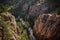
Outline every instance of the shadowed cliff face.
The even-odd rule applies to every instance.
[[[37,38],[39,40],[60,40],[60,15],[52,14],[42,14],[44,15],[40,15],[36,21],[33,29],[34,34]]]
[[[55,10],[56,7],[55,7],[58,2],[58,6],[60,3],[59,3],[60,1],[59,0],[43,0],[43,1],[42,0],[18,0],[16,1],[16,0],[7,0],[5,1],[5,0],[1,0],[0,3],[4,4],[3,4],[8,6],[8,5],[11,5],[17,8],[16,9],[12,10],[12,12],[15,16],[21,16],[21,15],[26,16],[25,14],[31,15],[30,16],[38,16],[39,14],[48,13],[52,11]],[[32,4],[40,4],[36,6],[36,5],[32,5]],[[27,11],[30,11],[27,13]],[[41,2],[43,2],[42,4]],[[28,7],[29,7],[29,10]],[[37,2],[39,2],[37,3]],[[40,2],[40,3],[39,3]],[[41,5],[40,5],[41,4]],[[29,6],[30,6],[30,7]],[[20,15],[21,14],[21,15]]]
[[[37,5],[35,5],[31,6],[30,9],[29,15],[32,16],[37,16],[41,14],[44,14],[52,12],[54,10],[55,10],[56,7],[54,7],[56,6],[50,3],[44,3],[40,5],[35,6]]]
[[[45,13],[49,13],[53,11],[56,9],[56,4],[54,4],[54,2],[53,2],[54,0],[52,1],[52,0],[51,1],[50,0],[18,0],[16,1],[16,0],[6,0],[5,2],[4,0],[1,0],[0,3],[3,3],[5,5],[9,6],[10,5],[14,6],[15,9],[10,10],[10,12],[12,12],[13,15],[16,17],[18,17],[19,16],[23,18],[23,16],[26,17],[26,14],[27,16],[33,16],[33,17],[38,16],[39,14],[45,14]],[[55,2],[57,2],[57,3],[60,2],[59,0],[55,0]],[[50,1],[50,2],[49,1]]]

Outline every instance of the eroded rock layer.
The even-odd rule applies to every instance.
[[[0,30],[1,28],[0,32],[0,36],[1,40],[20,40],[21,39],[20,34],[20,30],[16,23],[15,18],[12,14],[11,16],[11,13],[7,12],[5,13],[1,13],[0,16]]]
[[[60,15],[54,14],[42,14],[44,15],[40,15],[36,21],[33,29],[34,33],[34,34],[37,38],[39,40],[60,40]]]

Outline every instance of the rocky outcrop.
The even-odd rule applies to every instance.
[[[1,13],[0,16],[0,27],[1,31],[2,31],[0,35],[1,35],[1,40],[20,40],[21,39],[20,34],[20,30],[16,23],[15,18],[12,14],[11,16],[11,13],[7,12],[5,13]]]
[[[33,29],[34,35],[36,36],[38,40],[60,40],[60,15],[54,14],[42,14],[44,15],[40,15],[36,21]]]

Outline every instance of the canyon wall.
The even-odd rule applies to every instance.
[[[34,34],[37,38],[39,40],[59,40],[60,38],[60,15],[58,15],[54,13],[52,14],[44,14],[39,16],[35,22],[35,24],[33,30]]]

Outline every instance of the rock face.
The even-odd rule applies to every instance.
[[[41,14],[45,14],[50,12],[54,10],[55,10],[56,7],[54,7],[56,6],[50,3],[44,3],[40,5],[34,5],[30,7],[30,11],[29,14],[31,16],[37,16]]]
[[[54,14],[42,14],[44,15],[40,15],[36,21],[33,29],[34,35],[36,36],[38,40],[60,40],[60,15]]]
[[[15,17],[13,15],[11,15],[11,13],[7,12],[6,13],[2,13],[0,14],[0,29],[2,29],[0,30],[1,33],[0,34],[1,35],[0,37],[1,37],[1,40],[20,40],[22,38],[20,37],[20,30],[19,27],[17,25],[15,20]],[[2,31],[2,32],[1,31]]]

